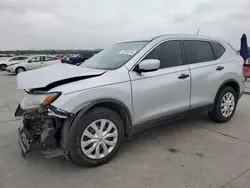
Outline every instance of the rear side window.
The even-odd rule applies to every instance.
[[[216,57],[216,59],[218,59],[225,53],[225,49],[220,43],[212,42],[211,43],[211,44],[214,50]]]
[[[148,54],[145,58],[146,59],[158,59],[160,62],[160,68],[165,68],[177,66],[181,65],[182,61],[182,58],[180,41],[166,41],[168,42],[164,42],[159,45]]]
[[[189,64],[198,63],[212,61],[215,59],[214,56],[212,48],[209,42],[203,41],[183,41],[185,51],[187,60],[188,65]]]

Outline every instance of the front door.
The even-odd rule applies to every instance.
[[[31,70],[43,67],[42,62],[43,58],[42,60],[42,56],[38,56],[31,58],[27,63],[29,64],[26,66],[26,70]]]
[[[132,90],[133,105],[134,113],[134,120],[136,125],[154,120],[165,117],[170,115],[188,110],[190,105],[190,73],[189,69],[187,65],[183,65],[180,41],[167,41],[162,43],[153,49],[144,59],[156,59],[160,60],[160,69],[156,71],[139,73],[131,70],[130,74]]]

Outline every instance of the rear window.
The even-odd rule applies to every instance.
[[[15,58],[10,59],[13,61],[21,60],[19,58],[19,57],[15,57]]]
[[[186,54],[186,56],[188,64],[198,63],[212,61],[215,59],[214,56],[212,48],[209,42],[205,41],[183,41]]]
[[[225,53],[225,49],[220,43],[212,42],[211,42],[211,44],[213,47],[216,57],[216,59],[218,59]]]
[[[13,58],[10,60],[15,61],[24,60],[28,58],[29,57],[20,56],[18,57]]]
[[[29,57],[19,57],[20,60],[24,60],[28,58]]]

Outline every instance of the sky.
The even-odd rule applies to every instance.
[[[176,34],[174,33],[196,34],[198,29],[200,29],[200,35],[210,36],[220,38],[229,42],[239,50],[241,34],[246,33],[248,37],[248,43],[250,43],[250,0],[0,0],[0,50],[47,49],[95,49],[104,48],[115,43],[130,40],[148,39],[163,34]]]

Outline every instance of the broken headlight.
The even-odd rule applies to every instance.
[[[29,94],[25,95],[23,99],[20,104],[20,107],[25,110],[30,109],[39,108],[41,105],[45,106],[51,103],[57,99],[60,95],[62,93],[56,92],[52,92],[54,93],[43,93]]]

